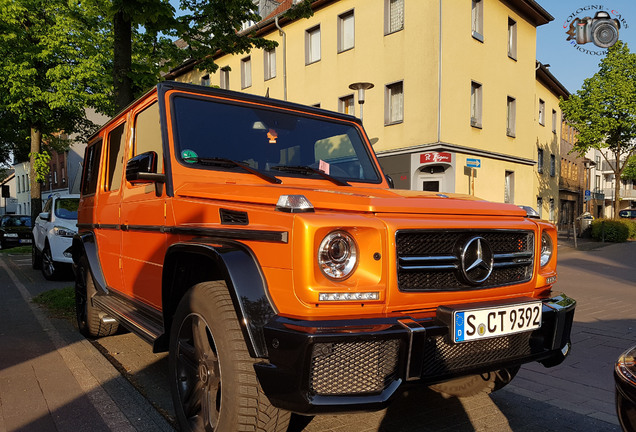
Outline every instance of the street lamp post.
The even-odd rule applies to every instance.
[[[350,85],[349,86],[350,89],[358,91],[358,102],[360,106],[360,118],[363,122],[363,105],[365,101],[365,91],[374,87],[373,83],[363,82],[357,82]]]

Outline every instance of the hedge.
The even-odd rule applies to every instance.
[[[632,239],[636,239],[636,221],[626,220],[598,219],[591,222],[591,235],[594,240],[599,241],[603,240],[609,242],[624,242],[631,238]]]

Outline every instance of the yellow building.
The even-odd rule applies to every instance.
[[[259,34],[280,44],[272,51],[255,50],[245,55],[220,55],[216,60],[220,68],[215,75],[196,70],[194,63],[171,72],[170,78],[273,97],[353,114],[363,118],[365,127],[386,173],[391,176],[398,188],[474,194],[485,199],[535,207],[539,196],[558,198],[558,183],[548,180],[542,185],[537,176],[537,144],[545,140],[544,131],[537,126],[537,106],[540,96],[558,111],[558,105],[546,95],[536,76],[536,28],[553,20],[552,16],[533,0],[315,0],[313,18],[290,21],[277,14],[291,4],[292,0],[278,1],[281,5],[258,24]],[[355,83],[372,83],[373,87],[365,91],[365,105],[358,104],[358,93],[349,87]],[[262,2],[271,6],[273,0]]]

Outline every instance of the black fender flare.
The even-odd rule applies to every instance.
[[[219,280],[225,280],[250,356],[257,358],[268,358],[268,352],[262,328],[278,313],[268,293],[266,280],[256,257],[248,247],[238,242],[197,239],[193,241],[173,244],[168,249],[164,261],[162,281],[162,290],[163,316],[165,332],[158,344],[162,347],[166,345],[173,314],[182,295],[188,287],[179,286],[179,266],[185,265],[180,262],[180,258],[194,255],[210,263],[210,273],[214,272]]]
[[[101,266],[98,254],[98,249],[94,233],[91,231],[76,233],[72,242],[72,254],[73,264],[77,266],[81,257],[85,256],[88,261],[90,272],[98,292],[107,293],[108,291],[104,275]]]

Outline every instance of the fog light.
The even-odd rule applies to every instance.
[[[379,300],[379,292],[362,292],[346,293],[319,293],[319,301],[360,301]]]

